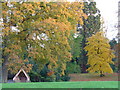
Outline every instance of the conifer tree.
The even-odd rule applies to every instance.
[[[87,69],[86,65],[88,57],[86,55],[87,53],[84,49],[84,48],[86,45],[85,46],[86,40],[86,38],[90,37],[90,35],[91,37],[93,33],[94,34],[99,31],[100,31],[101,23],[100,19],[101,17],[100,11],[99,10],[96,6],[96,2],[95,1],[93,2],[90,0],[84,0],[84,5],[83,12],[89,17],[87,19],[83,18],[83,23],[85,24],[82,25],[82,29],[79,31],[82,33],[80,33],[82,36],[82,41],[80,41],[81,45],[80,56],[79,64],[81,68],[81,72],[84,73],[86,73],[86,69]]]

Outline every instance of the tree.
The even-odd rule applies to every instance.
[[[110,39],[109,45],[110,43],[111,49],[115,49],[115,44],[116,46],[117,42],[115,39],[114,37],[111,41]]]
[[[93,72],[101,73],[100,74],[100,76],[104,76],[104,73],[113,73],[113,71],[110,66],[109,64],[114,64],[113,60],[112,62],[112,58],[113,58],[115,57],[112,50],[110,49],[109,40],[104,36],[103,32],[97,32],[95,35],[91,35],[93,36],[87,39],[88,42],[86,43],[87,45],[85,48],[86,51],[88,51],[88,55],[87,53],[88,58],[88,62],[87,64],[91,66],[86,70],[92,73]]]
[[[19,3],[15,2],[9,3],[11,2],[3,2],[2,5],[2,23],[3,21],[2,26],[3,26],[2,31],[2,56],[3,60],[2,65],[2,76],[3,76],[2,78],[3,82],[7,82],[8,70],[9,70],[14,73],[16,73],[21,67],[25,69],[25,70],[29,72],[31,68],[31,66],[33,65],[29,64],[28,58],[24,58],[24,54],[26,53],[23,53],[27,51],[25,51],[26,46],[26,42],[25,39],[23,43],[23,39],[25,38],[26,33],[20,35],[23,37],[21,37],[17,34],[19,33],[21,29],[20,30],[19,24],[24,24],[24,22],[22,22],[23,18],[25,15],[25,14],[23,15],[24,11],[23,13],[20,13],[21,9],[19,5]],[[14,28],[13,27],[18,29],[14,31],[12,28]]]
[[[80,73],[81,69],[80,70],[79,60],[78,62],[79,58],[79,55],[81,52],[80,53],[81,49],[81,43],[80,43],[82,39],[81,35],[78,35],[80,34],[73,32],[75,31],[71,31],[70,33],[69,42],[71,49],[71,53],[72,57],[70,62],[67,63],[67,71],[68,73],[72,73],[77,72],[75,73]],[[74,67],[74,68],[73,69],[73,67]]]
[[[120,55],[120,42],[118,42],[115,47],[116,55],[116,59],[117,59],[116,63],[115,63],[118,68],[118,74],[120,71],[120,65],[119,61]]]
[[[96,2],[92,2],[89,0],[85,1],[84,0],[84,5],[83,12],[89,17],[87,19],[83,18],[83,23],[85,24],[81,25],[82,27],[81,31],[80,29],[80,34],[82,35],[82,39],[80,43],[81,43],[81,47],[80,54],[79,64],[81,68],[82,73],[86,73],[86,65],[88,57],[86,55],[87,53],[84,49],[85,45],[86,47],[85,43],[87,42],[86,39],[87,38],[91,36],[93,35],[91,34],[94,34],[99,31],[100,31],[101,25],[101,19],[100,21],[101,15],[99,10],[96,6]],[[80,25],[81,24],[78,24],[78,28]]]
[[[2,33],[3,38],[2,49],[3,53],[2,56],[3,60],[2,64],[3,68],[3,82],[7,82],[7,76],[8,70],[9,70],[14,73],[18,71],[21,67],[25,69],[25,70],[29,72],[32,68],[32,66],[29,61],[29,60],[33,60],[38,63],[40,69],[42,69],[48,62],[48,66],[52,71],[56,71],[57,67],[61,69],[60,75],[64,75],[64,71],[66,68],[66,61],[70,61],[71,57],[70,48],[68,41],[68,38],[70,34],[70,30],[75,30],[75,27],[78,20],[79,20],[82,25],[83,23],[81,16],[86,17],[87,17],[83,12],[82,10],[83,6],[83,2],[76,2],[72,3],[66,2],[26,2],[22,1],[24,2],[6,2],[2,3],[3,10],[2,11],[3,15],[2,19],[3,19],[2,23],[3,29],[2,28],[3,35]],[[11,29],[14,27],[16,30]]]
[[[111,49],[115,51],[114,53],[115,57],[113,60],[115,64],[110,66],[112,67],[112,68],[114,72],[118,72],[118,49],[117,45],[118,45],[117,41],[115,39],[114,37],[111,41],[110,39],[109,45],[110,43]]]

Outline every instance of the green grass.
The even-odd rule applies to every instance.
[[[70,78],[71,77],[70,81],[118,81],[118,73],[107,74],[107,72],[104,77],[100,77],[99,74],[89,74],[91,73],[82,74],[76,73],[78,74],[69,74]]]
[[[80,81],[76,82],[38,82],[32,83],[34,82],[28,83],[6,83],[2,84],[2,88],[118,88],[118,81]]]

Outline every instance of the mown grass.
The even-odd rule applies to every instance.
[[[38,82],[32,83],[34,82],[28,83],[6,83],[2,84],[2,88],[118,88],[118,81],[79,81],[75,82]]]
[[[106,73],[104,77],[100,77],[99,74],[91,74],[85,73],[87,74],[82,74],[76,73],[78,74],[70,74],[69,76],[71,77],[70,81],[118,81],[119,77],[118,79],[119,74],[117,73],[108,74]]]

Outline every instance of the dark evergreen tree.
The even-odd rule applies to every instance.
[[[114,37],[111,41],[110,39],[109,45],[110,43],[111,49],[114,49],[116,44],[117,44],[117,42]]]
[[[113,65],[112,63],[111,66],[114,72],[118,72],[118,57],[117,59],[118,55],[118,46],[117,48],[118,44],[117,42],[114,37],[111,41],[110,39],[109,45],[110,44],[111,49],[115,51],[114,52],[115,58],[112,59],[112,62],[113,60],[115,64]]]
[[[81,71],[82,73],[86,73],[86,70],[87,66],[86,68],[87,58],[86,54],[88,53],[84,50],[84,48],[86,45],[85,46],[86,40],[86,38],[90,37],[90,35],[91,37],[93,33],[94,34],[99,31],[100,31],[101,24],[101,20],[100,19],[101,15],[99,10],[96,6],[96,2],[90,2],[90,0],[84,2],[84,7],[83,12],[87,14],[86,15],[89,17],[87,19],[83,18],[84,23],[82,27],[80,28],[81,25],[78,23],[78,30],[76,31],[79,31],[82,36],[81,46],[82,46],[79,60],[79,64],[81,67]]]

